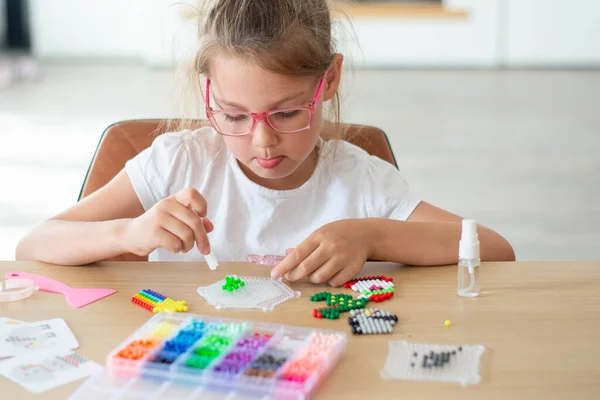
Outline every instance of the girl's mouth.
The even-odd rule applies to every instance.
[[[278,156],[280,157],[268,158],[270,159],[260,158],[256,158],[257,163],[263,168],[271,169],[276,167],[282,162],[284,158],[283,156]]]

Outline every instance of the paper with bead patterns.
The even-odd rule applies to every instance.
[[[389,380],[393,379],[455,382],[465,385],[478,383],[480,379],[479,370],[480,359],[485,349],[483,345],[447,345],[416,343],[405,341],[390,341],[388,356],[384,366],[380,373],[382,379]],[[442,357],[446,360],[443,364],[439,365]]]

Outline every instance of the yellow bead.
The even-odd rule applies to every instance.
[[[371,314],[372,313],[368,310],[366,310],[365,313],[366,316],[370,316]]]
[[[448,327],[451,325],[451,321],[449,320],[445,320],[444,324],[447,328]]]

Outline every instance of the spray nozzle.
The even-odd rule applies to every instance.
[[[464,219],[462,222],[462,228],[461,241],[468,243],[474,243],[478,241],[477,225],[475,220]]]
[[[465,219],[462,222],[462,229],[461,238],[459,244],[459,257],[466,260],[473,259],[479,259],[480,255],[480,243],[478,239],[477,224],[475,220]],[[473,273],[473,267],[469,267],[469,273]]]

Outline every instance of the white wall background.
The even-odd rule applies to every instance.
[[[499,3],[504,0],[445,0],[445,6],[451,9],[468,10],[469,16],[465,19],[446,19],[435,17],[426,18],[370,17],[353,18],[352,22],[358,43],[348,42],[343,49],[343,53],[350,53],[357,67],[436,66],[457,66],[494,67],[497,63],[498,48]],[[349,27],[343,27],[347,31]]]
[[[600,66],[600,0],[445,0],[445,6],[468,11],[470,15],[465,19],[376,17],[354,18],[352,22],[357,43],[342,36],[341,50],[350,56],[357,67],[400,67],[423,66],[427,67],[566,66]],[[176,0],[104,0],[100,2],[73,0],[30,0],[34,54],[44,58],[127,58],[141,60],[149,66],[168,66],[174,57],[192,48],[195,36],[193,23],[182,24],[181,7],[173,4]]]
[[[138,0],[114,0],[92,1],[66,0],[29,0],[32,35],[32,44],[35,54],[41,57],[66,58],[70,57],[85,58],[138,58],[142,49],[140,45],[143,41],[142,29],[143,11],[143,2]]]
[[[535,65],[559,65],[563,64],[585,66],[600,66],[600,0],[506,0],[504,5],[506,14],[506,34],[503,39],[505,43],[505,53],[501,56],[508,65],[522,66]]]

